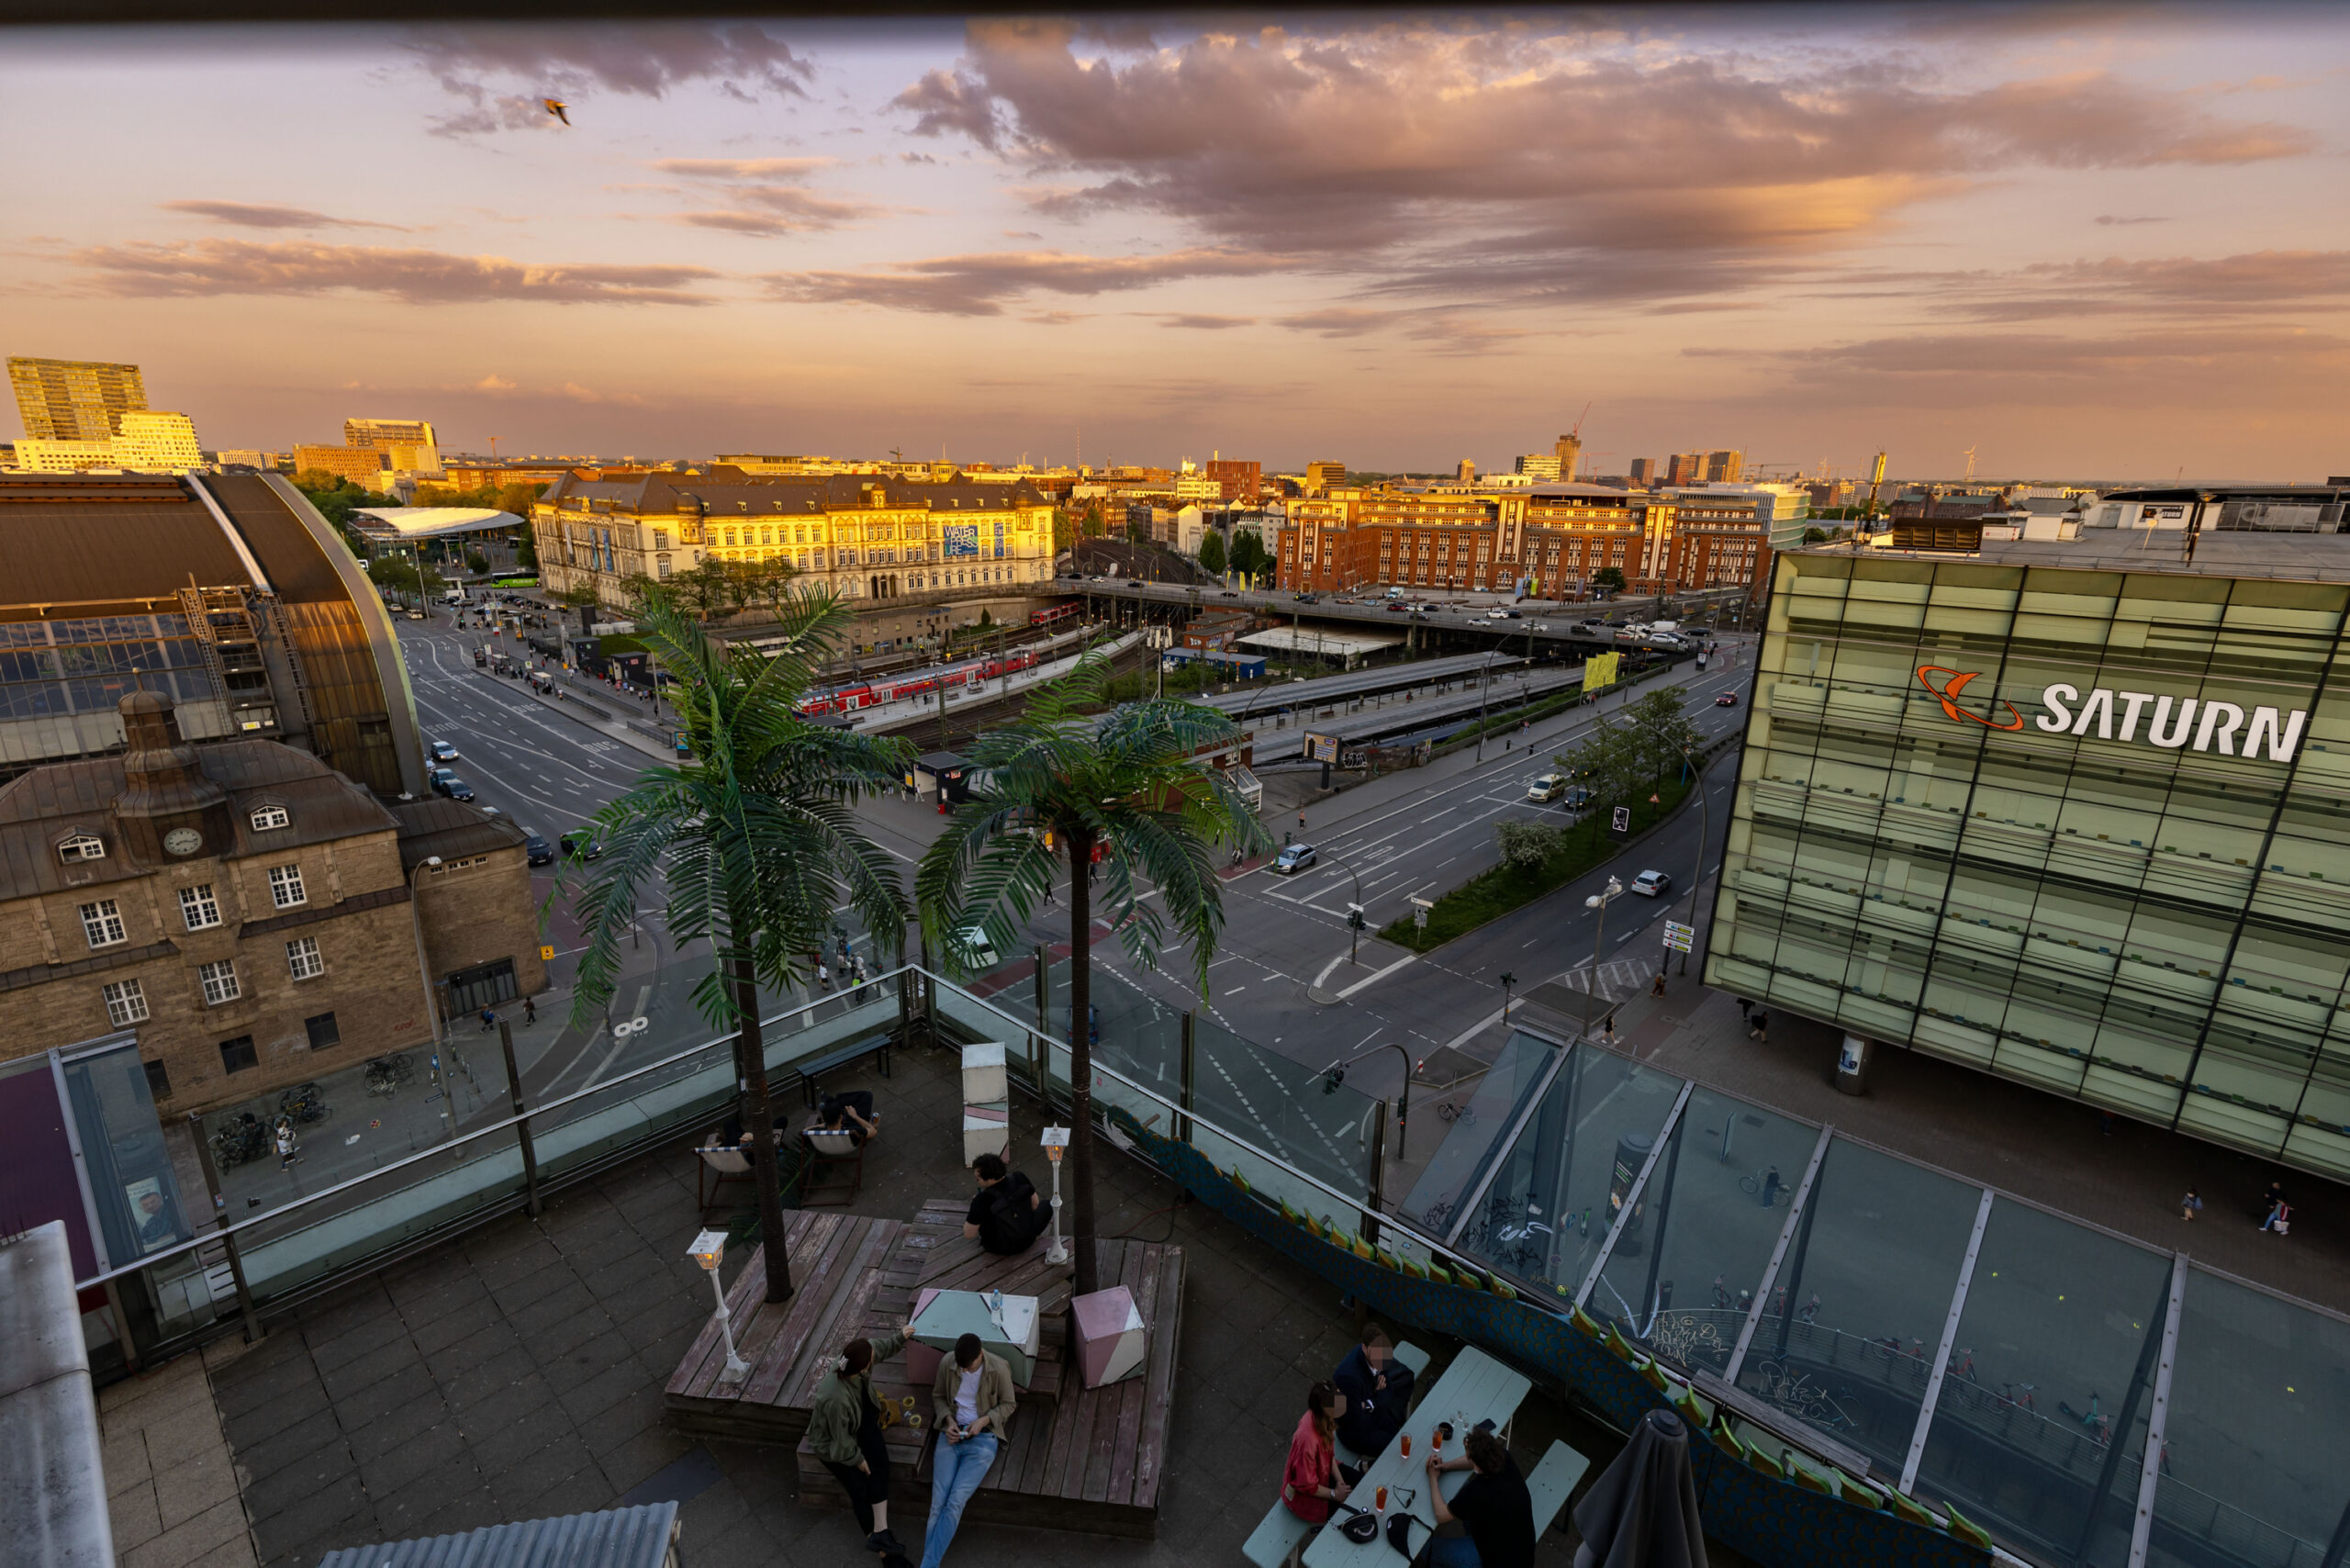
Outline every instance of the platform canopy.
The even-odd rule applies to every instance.
[[[1277,627],[1236,638],[1236,642],[1251,647],[1326,657],[1359,658],[1378,650],[1404,644],[1404,637],[1303,627]]]
[[[493,509],[441,507],[354,509],[352,515],[364,532],[408,539],[507,530],[522,526],[525,521],[513,513]]]

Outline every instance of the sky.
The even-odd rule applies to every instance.
[[[1094,464],[1253,457],[1274,470],[1334,457],[1360,469],[1502,468],[1579,424],[1593,473],[1681,449],[1739,447],[1752,463],[1853,476],[1882,448],[1897,474],[2024,478],[2317,480],[2350,470],[2350,8],[1942,6],[1247,13],[1030,19],[15,31],[0,50],[0,123],[11,217],[0,246],[0,353],[140,363],[152,406],[190,413],[207,447],[337,442],[344,417],[430,418],[446,450],[679,457],[742,451]]]

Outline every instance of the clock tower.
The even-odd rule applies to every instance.
[[[227,853],[236,843],[226,791],[202,770],[196,747],[180,736],[171,697],[144,689],[124,698],[118,705],[129,745],[123,763],[126,786],[110,809],[116,830],[129,856],[150,866],[162,866]]]

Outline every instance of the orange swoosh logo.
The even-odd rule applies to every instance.
[[[1998,723],[1957,707],[1955,700],[1980,672],[1963,672],[1930,665],[1916,667],[1916,678],[1939,701],[1944,712],[1954,722],[1970,721],[1998,731],[2020,731],[2024,726],[2024,719],[2012,704],[2000,700],[1993,700],[2006,708],[2013,722]],[[1947,678],[1939,688],[1930,678],[1937,675]]]

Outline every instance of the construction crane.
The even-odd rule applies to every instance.
[[[1977,447],[1972,445],[1964,451],[1964,455],[1966,461],[1964,482],[1971,485],[1975,474]]]

